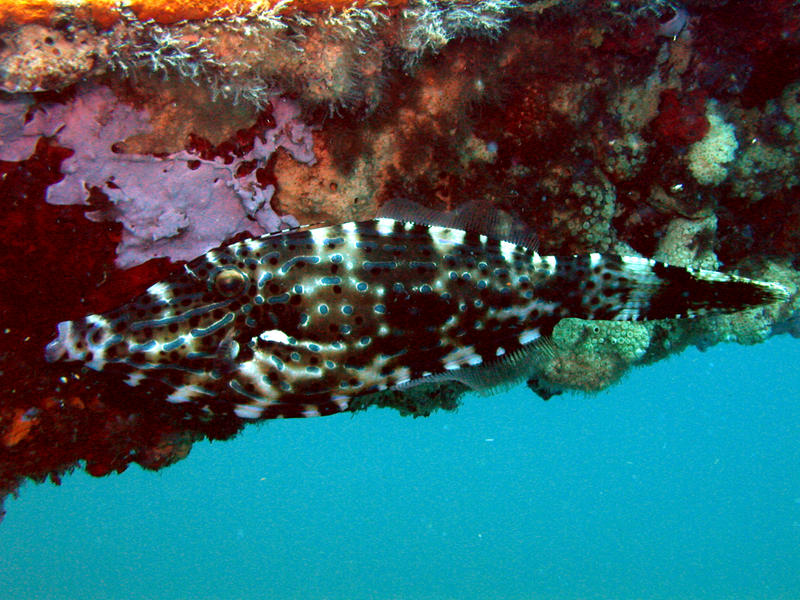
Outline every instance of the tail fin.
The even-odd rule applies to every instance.
[[[728,313],[787,300],[789,291],[781,285],[702,269],[676,267],[645,258],[622,256],[592,254],[580,256],[557,258],[548,262],[555,265],[547,284],[547,294],[554,293],[553,301],[566,305],[566,313],[570,316],[586,319],[632,321],[698,317],[703,315]]]
[[[644,318],[651,319],[668,318],[678,310],[678,317],[693,317],[708,314],[728,313],[784,301],[789,298],[789,291],[784,287],[775,283],[755,280],[708,270],[676,267],[656,262],[652,268],[663,282],[650,300]]]

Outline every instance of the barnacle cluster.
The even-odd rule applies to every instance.
[[[643,323],[609,322],[588,322],[577,319],[563,319],[553,331],[553,342],[555,346],[552,358],[544,364],[541,374],[542,378],[552,387],[590,392],[604,388],[618,380],[630,367],[644,358],[650,344],[651,334],[649,326]]]

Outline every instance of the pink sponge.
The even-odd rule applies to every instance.
[[[63,179],[47,189],[47,202],[54,204],[87,204],[90,188],[97,188],[106,194],[114,206],[112,210],[90,212],[86,216],[93,220],[115,219],[123,224],[123,236],[117,249],[117,267],[127,268],[157,257],[167,257],[173,260],[189,260],[243,231],[255,235],[298,224],[293,217],[279,217],[270,207],[269,201],[274,191],[274,186],[259,187],[254,169],[244,177],[235,176],[241,162],[256,160],[262,165],[278,147],[284,147],[298,162],[314,162],[313,143],[310,127],[296,120],[300,109],[285,99],[273,99],[274,127],[262,133],[249,153],[226,165],[221,159],[206,160],[184,151],[163,158],[144,155],[119,154],[113,151],[114,144],[135,134],[150,131],[149,114],[120,102],[109,89],[99,86],[82,88],[70,103],[48,105],[28,124],[21,126],[21,116],[27,108],[24,100],[12,106],[0,104],[0,128],[9,131],[7,148],[0,148],[0,158],[6,153],[19,160],[31,152],[38,135],[56,134],[59,145],[72,149],[75,153],[62,163]]]
[[[38,139],[41,135],[51,136],[55,133],[53,124],[40,113],[36,113],[30,122],[26,123],[25,119],[29,109],[33,105],[33,101],[27,93],[12,98],[11,100],[0,102],[0,160],[10,162],[16,162],[24,160],[30,157],[34,151]]]

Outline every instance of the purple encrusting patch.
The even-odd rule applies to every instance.
[[[263,164],[279,146],[285,148],[297,161],[314,163],[313,140],[310,127],[296,120],[300,111],[296,105],[284,99],[273,99],[273,115],[276,125],[255,138],[253,151],[227,165],[220,159],[206,160],[184,151],[161,158],[153,156],[115,153],[112,146],[133,135],[150,131],[149,115],[119,101],[109,89],[102,86],[86,86],[67,104],[47,104],[25,125],[20,123],[29,104],[25,99],[0,105],[0,124],[5,132],[6,145],[0,148],[0,160],[20,160],[29,155],[39,135],[56,135],[59,145],[73,150],[74,154],[62,163],[63,179],[48,188],[46,199],[51,204],[87,204],[90,188],[95,187],[103,191],[114,206],[113,210],[89,212],[86,217],[97,221],[113,219],[123,224],[123,236],[117,248],[116,266],[128,268],[158,257],[167,257],[173,260],[190,260],[243,231],[256,235],[298,224],[292,216],[279,217],[269,206],[274,186],[263,189],[257,184],[255,170],[243,177],[234,176],[241,162],[256,160]],[[197,168],[188,168],[191,160]]]
[[[33,154],[37,142],[40,136],[51,136],[55,134],[56,125],[41,117],[38,112],[29,123],[25,123],[26,114],[33,103],[30,95],[24,94],[14,97],[10,100],[0,102],[0,160],[10,162],[17,162],[27,159]]]

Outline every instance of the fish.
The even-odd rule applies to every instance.
[[[386,390],[406,390],[422,383],[455,381],[481,391],[528,377],[545,350],[554,327],[562,318],[627,321],[691,318],[738,311],[785,300],[789,292],[781,285],[714,271],[669,265],[647,258],[596,253],[566,256],[539,255],[536,237],[530,230],[496,211],[440,213],[402,200],[387,204],[374,220],[295,228],[248,239],[214,249],[188,263],[129,302],[109,312],[57,324],[57,337],[44,348],[47,361],[78,361],[95,370],[117,370],[132,387],[152,380],[166,384],[165,401],[191,405],[210,412],[226,410],[244,420],[321,416],[347,411],[354,398]]]

